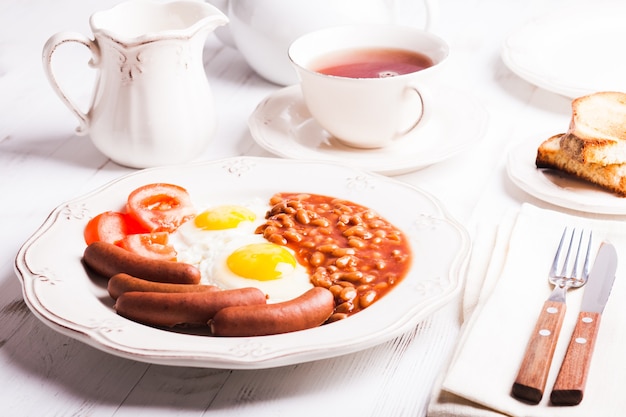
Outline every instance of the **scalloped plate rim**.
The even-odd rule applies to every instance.
[[[43,223],[21,247],[15,259],[15,271],[21,282],[25,302],[38,319],[57,331],[113,355],[144,362],[168,365],[241,369],[253,369],[268,368],[334,357],[372,347],[405,332],[432,313],[455,298],[461,287],[471,245],[467,231],[451,217],[434,197],[415,187],[386,177],[337,164],[314,161],[300,161],[255,157],[235,157],[181,166],[180,169],[200,172],[229,164],[260,164],[264,170],[275,166],[292,168],[303,164],[336,170],[375,182],[403,189],[431,206],[427,209],[438,213],[436,221],[442,223],[433,227],[445,227],[445,232],[454,235],[457,251],[450,254],[452,261],[447,270],[446,284],[441,293],[424,299],[419,305],[407,307],[404,313],[393,325],[371,329],[366,334],[360,328],[367,319],[376,324],[376,312],[386,303],[391,303],[391,293],[366,310],[341,323],[341,332],[356,332],[357,337],[347,343],[338,344],[333,340],[322,340],[314,346],[292,346],[294,334],[246,338],[219,339],[208,336],[198,336],[151,328],[127,320],[114,313],[110,307],[89,300],[84,301],[93,315],[106,317],[101,321],[95,320],[93,325],[86,325],[73,315],[50,308],[48,296],[56,302],[57,295],[48,295],[54,287],[54,274],[47,276],[37,271],[37,262],[29,258],[31,251],[39,245],[45,246],[45,239],[53,233],[67,233],[55,231],[70,206],[81,203],[87,204],[102,198],[102,194],[115,193],[124,185],[131,188],[134,183],[146,183],[153,178],[162,178],[162,174],[178,169],[174,166],[142,170],[120,177],[88,193],[61,204],[54,209]],[[125,328],[150,335],[157,344],[163,339],[169,341],[165,348],[129,343],[123,341]],[[298,338],[322,335],[333,332],[323,327],[299,332]],[[219,345],[220,350],[230,347],[230,351],[203,352],[207,339],[212,340],[208,345]],[[79,279],[78,290],[86,291],[89,279],[83,269],[86,280]],[[87,219],[72,219],[75,230],[82,228]],[[75,248],[82,240],[82,235],[70,241]],[[171,348],[183,340],[185,350]],[[273,347],[271,352],[263,352],[264,346]],[[62,269],[68,263],[63,263],[56,269]],[[194,344],[194,348],[187,349],[187,344]],[[71,268],[80,267],[72,263]]]

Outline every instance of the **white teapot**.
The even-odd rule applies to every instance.
[[[216,118],[213,100],[203,63],[203,49],[207,36],[217,27],[227,23],[229,19],[219,10],[206,2],[181,0],[167,3],[145,0],[132,0],[119,4],[111,9],[94,13],[89,20],[94,40],[78,32],[60,32],[50,37],[43,49],[44,70],[54,90],[79,120],[78,135],[90,135],[95,146],[104,154],[119,164],[136,168],[141,168],[185,162],[194,158],[210,144],[216,127]],[[52,59],[57,48],[69,42],[85,45],[92,53],[90,65],[99,71],[90,108],[84,113],[66,94],[57,81],[52,66]]]
[[[267,80],[280,85],[289,85],[299,82],[296,73],[288,58],[287,52],[290,44],[299,36],[318,29],[336,25],[360,23],[390,23],[394,21],[392,0],[207,0],[226,13],[230,21],[228,27],[218,29],[216,33],[223,42],[238,49],[252,69]],[[425,30],[429,30],[431,24],[434,19],[435,0],[424,0],[426,11]]]

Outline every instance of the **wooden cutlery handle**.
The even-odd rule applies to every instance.
[[[512,396],[532,404],[538,404],[542,398],[551,364],[566,310],[566,303],[547,300],[544,304],[528,344],[518,373],[512,388]]]
[[[578,405],[582,400],[585,386],[597,334],[599,329],[601,314],[599,313],[581,312],[578,316],[577,322],[571,337],[566,354],[558,375],[550,397],[551,401],[554,405]]]

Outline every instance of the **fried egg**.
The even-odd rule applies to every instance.
[[[254,200],[241,204],[228,204],[212,206],[200,211],[195,218],[183,224],[172,236],[171,241],[177,252],[177,260],[195,265],[200,269],[203,282],[227,289],[250,287],[257,287],[268,296],[268,302],[279,302],[297,297],[312,287],[308,272],[304,266],[299,264],[293,251],[289,248],[271,243],[255,232],[256,228],[264,222],[268,207],[259,200]]]

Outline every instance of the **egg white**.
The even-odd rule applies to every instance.
[[[177,253],[177,259],[181,262],[185,262],[200,267],[200,264],[212,263],[221,248],[240,236],[245,236],[254,235],[255,229],[265,221],[264,217],[268,207],[262,203],[260,199],[254,199],[240,203],[223,203],[230,205],[243,207],[253,212],[256,217],[254,221],[243,221],[235,228],[216,230],[203,230],[197,227],[192,219],[184,223],[170,237],[170,242],[174,247]],[[205,210],[222,205],[222,202],[210,205],[206,205],[197,211],[200,213]]]
[[[234,251],[244,246],[255,243],[268,243],[261,235],[248,235],[234,240],[223,248],[211,264],[205,264],[207,270],[203,271],[210,279],[213,284],[225,289],[229,289],[249,287],[254,287],[258,288],[266,294],[270,303],[284,301],[295,298],[302,294],[312,287],[309,275],[305,267],[296,262],[295,269],[284,274],[279,278],[265,281],[241,277],[231,271],[227,264],[227,258]],[[295,258],[295,254],[291,249],[283,247]]]
[[[201,272],[203,283],[215,285],[223,289],[231,289],[249,287],[257,287],[266,294],[270,303],[283,301],[295,298],[312,288],[309,275],[305,267],[296,262],[295,270],[278,279],[263,281],[241,277],[231,271],[227,264],[227,258],[234,251],[243,246],[254,243],[267,243],[268,241],[261,235],[254,233],[257,227],[264,223],[268,207],[259,200],[251,200],[243,203],[234,203],[228,201],[228,205],[242,206],[254,212],[256,217],[254,221],[244,221],[234,228],[219,230],[203,230],[197,227],[192,219],[181,225],[177,231],[171,235],[170,241],[177,253],[177,259],[181,262],[189,263],[198,267]],[[293,251],[284,247],[295,257]]]

